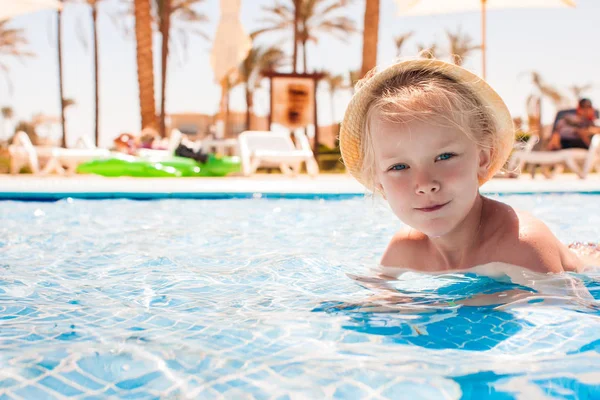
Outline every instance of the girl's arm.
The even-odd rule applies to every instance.
[[[573,254],[580,260],[579,264],[582,266],[575,272],[579,272],[595,267],[600,267],[600,244],[575,242],[569,245],[568,248],[571,254]]]

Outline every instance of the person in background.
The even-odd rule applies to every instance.
[[[579,102],[575,113],[568,114],[559,120],[550,140],[548,147],[549,150],[555,150],[573,148],[578,148],[589,149],[592,135],[600,133],[600,128],[593,125],[596,118],[595,111],[590,100],[586,98],[582,98]]]
[[[140,135],[139,142],[137,146],[138,148],[149,149],[156,149],[161,146],[159,146],[161,138],[159,133],[155,129],[147,127],[142,130]]]
[[[120,152],[131,155],[135,154],[137,148],[136,143],[136,139],[134,135],[130,133],[122,133],[113,140],[114,150]]]
[[[181,157],[191,158],[201,163],[206,163],[208,160],[208,154],[203,152],[201,148],[196,150],[193,142],[188,139],[184,136],[181,142],[178,146],[175,151],[175,155]]]

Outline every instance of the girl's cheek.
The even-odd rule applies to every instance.
[[[410,180],[407,173],[387,173],[380,177],[380,181],[384,187],[394,191],[404,192],[409,186]]]
[[[454,168],[448,168],[443,171],[443,175],[445,183],[446,182],[455,182],[461,179],[461,178],[464,174],[462,169],[460,168],[452,167]]]
[[[384,198],[389,202],[394,202],[400,200],[405,196],[406,184],[403,180],[393,176],[391,176],[396,174],[385,173],[379,176],[379,181],[382,187],[383,191]]]
[[[443,179],[446,183],[453,183],[457,182],[466,181],[477,177],[477,173],[475,170],[471,171],[463,165],[459,163],[455,163],[454,165],[447,165],[446,168],[442,168],[441,172]]]

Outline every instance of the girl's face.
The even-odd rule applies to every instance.
[[[473,207],[478,194],[479,176],[485,176],[490,163],[490,151],[480,147],[458,129],[420,122],[404,125],[384,120],[374,114],[370,127],[376,166],[375,183],[383,193],[395,214],[405,223],[431,237],[439,237],[451,232],[467,215]]]

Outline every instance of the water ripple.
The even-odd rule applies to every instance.
[[[487,307],[429,307],[431,301],[449,301],[465,290],[484,292],[494,285],[463,276],[419,280],[422,302],[405,311],[351,308],[372,295],[371,289],[348,277],[347,273],[361,275],[378,260],[390,236],[401,226],[385,205],[370,199],[333,200],[221,200],[217,201],[169,200],[144,202],[124,200],[90,201],[76,200],[47,203],[2,202],[0,216],[0,398],[85,398],[89,397],[148,398],[399,398],[513,398],[543,395],[565,398],[600,397],[600,313],[560,301],[549,304],[519,304],[500,310]],[[507,196],[500,198],[543,219],[564,242],[597,241],[600,237],[599,196],[572,195],[542,196]],[[595,298],[600,299],[600,274],[578,276]]]

